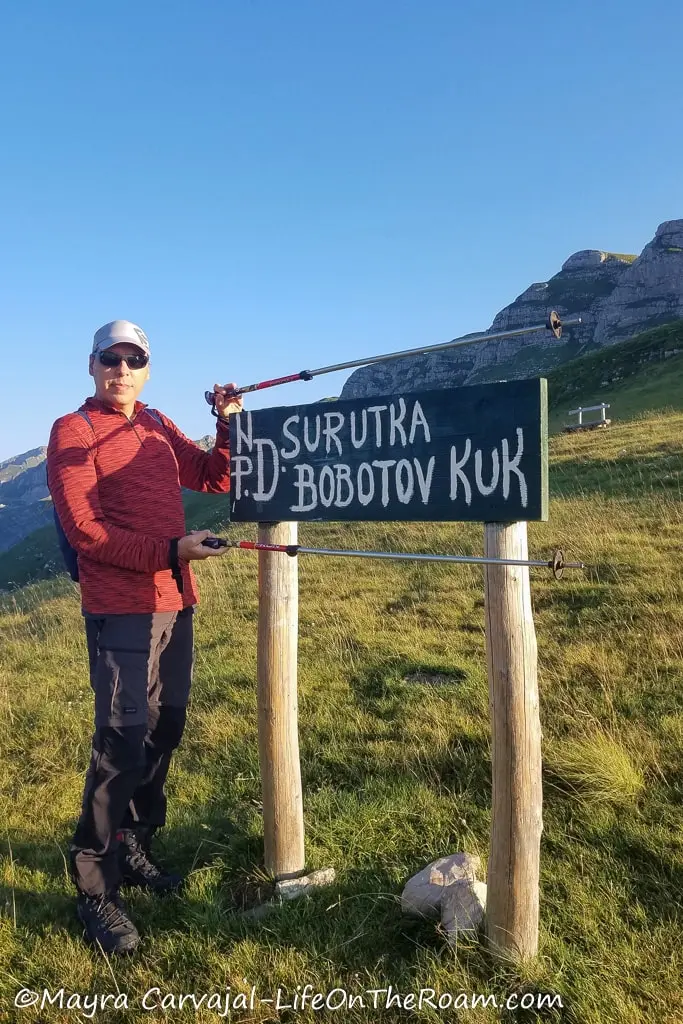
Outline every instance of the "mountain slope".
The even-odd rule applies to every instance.
[[[19,475],[32,468],[41,464],[45,460],[47,448],[42,446],[29,451],[0,463],[0,487],[6,486]],[[6,493],[12,497],[16,496],[9,488]]]
[[[590,406],[604,401],[610,403],[609,416],[617,423],[645,414],[667,409],[683,410],[683,319],[671,324],[645,332],[633,338],[566,363],[548,374],[549,406],[549,427],[552,432],[562,429],[569,411],[579,405]]]
[[[564,320],[580,317],[582,324],[566,329],[560,345],[547,333],[522,334],[516,337],[379,363],[357,369],[345,383],[342,398],[366,397],[404,392],[408,380],[412,391],[547,374],[552,368],[592,349],[608,346],[648,329],[683,317],[683,219],[661,223],[653,239],[637,257],[596,250],[586,250],[573,254],[551,280],[533,284],[497,314],[488,333],[519,329],[545,323],[550,309],[556,309]]]

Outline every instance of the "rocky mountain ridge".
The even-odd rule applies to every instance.
[[[619,254],[601,250],[584,250],[569,256],[558,273],[547,281],[533,284],[496,315],[487,333],[513,330],[545,322],[550,309],[556,309],[564,320],[581,317],[582,325],[566,329],[559,344],[550,334],[533,333],[501,341],[479,342],[471,346],[378,363],[356,370],[345,383],[341,398],[355,398],[425,389],[459,386],[490,381],[540,375],[573,358],[615,343],[653,327],[683,318],[683,219],[664,222],[639,256]]]
[[[46,447],[42,446],[0,463],[0,504],[12,500],[21,500],[32,501],[47,497],[47,488],[45,478],[45,469],[43,464],[46,457]]]

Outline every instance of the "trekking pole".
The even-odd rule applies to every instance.
[[[227,547],[249,550],[281,552],[293,557],[302,554],[309,554],[333,556],[345,556],[384,559],[492,565],[506,565],[548,568],[552,570],[556,579],[561,579],[565,569],[585,569],[586,565],[581,562],[565,562],[564,553],[561,549],[556,549],[551,560],[532,560],[502,559],[473,556],[445,555],[427,554],[309,548],[298,545],[287,545],[269,544],[247,541],[230,541],[222,538],[212,537],[202,541],[203,545],[215,549]]]
[[[244,386],[229,393],[227,397],[237,397],[244,394],[300,380],[309,381],[320,375],[413,355],[429,353],[481,342],[504,339],[524,334],[550,330],[557,339],[562,337],[562,328],[582,324],[581,317],[563,323],[556,311],[551,311],[546,322],[543,324],[500,332],[463,337],[448,342],[369,357],[319,368],[314,370],[303,370],[294,374]],[[215,416],[215,392],[205,391],[206,402],[213,407],[212,411]]]

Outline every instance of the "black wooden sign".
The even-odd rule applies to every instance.
[[[494,521],[547,520],[547,383],[543,378],[424,392],[248,411],[230,417],[231,457],[231,519],[236,522],[316,520]]]

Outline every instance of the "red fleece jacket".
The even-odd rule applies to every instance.
[[[53,424],[47,452],[48,485],[65,535],[77,553],[83,611],[95,615],[144,613],[179,610],[198,601],[194,576],[189,563],[181,562],[185,592],[181,595],[172,576],[169,561],[169,540],[187,534],[180,487],[203,492],[229,492],[230,460],[228,424],[218,421],[215,448],[209,454],[189,439],[168,418],[159,413],[163,426],[138,401],[131,419],[92,397],[81,406],[93,427],[75,412],[62,417]]]

